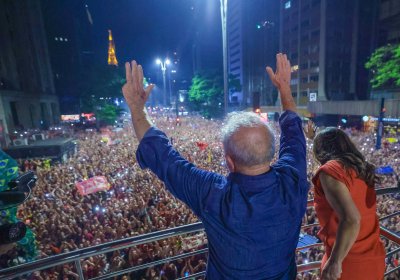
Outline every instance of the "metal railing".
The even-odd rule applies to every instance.
[[[168,238],[180,235],[187,234],[204,230],[202,223],[198,222],[198,223],[191,224],[164,230],[118,240],[101,244],[86,248],[80,249],[70,252],[56,255],[46,258],[20,265],[1,270],[0,271],[0,279],[10,279],[37,271],[42,270],[60,265],[74,262],[78,273],[81,278],[79,279],[84,279],[80,261],[83,259],[98,255],[104,254],[115,251]]]
[[[81,265],[81,260],[89,257],[148,243],[180,235],[184,234],[188,234],[201,231],[204,229],[201,222],[165,230],[119,240],[106,243],[95,246],[57,255],[6,269],[0,270],[0,279],[11,279],[31,273],[64,264],[75,262],[77,272],[81,279],[84,279],[83,272]],[[195,255],[204,254],[208,252],[207,248],[195,251],[181,254],[175,256],[137,266],[103,275],[98,277],[90,278],[96,280],[105,279],[159,265],[175,260],[189,257]],[[385,228],[381,227],[381,234],[388,239],[400,245],[400,237]],[[298,265],[298,272],[319,269],[321,262],[311,262],[313,263]],[[321,242],[307,246],[299,247],[295,250],[300,250],[323,245]],[[400,248],[387,253],[390,256],[400,251]],[[398,267],[386,273],[387,275],[400,268]],[[316,224],[303,226],[305,228],[318,225]],[[184,279],[194,278],[192,274],[189,278],[179,278]],[[204,275],[204,273],[198,276]]]
[[[382,221],[388,219],[392,217],[398,216],[400,215],[400,211],[396,211],[398,212],[395,212],[386,216],[379,218],[379,221]]]
[[[208,252],[208,248],[204,248],[206,249],[197,250],[193,252],[190,252],[181,254],[171,257],[166,258],[156,261],[136,266],[130,268],[109,273],[98,277],[92,278],[90,279],[93,280],[99,280],[106,279],[128,273],[133,272],[152,267],[164,264],[164,263],[197,255],[204,254]],[[190,278],[194,277],[193,276],[192,274]],[[204,273],[206,272],[201,272]]]
[[[56,255],[46,258],[27,263],[9,268],[0,270],[0,279],[12,279],[38,271],[69,263],[74,263],[80,279],[84,279],[83,270],[81,264],[82,260],[90,257],[128,248],[176,236],[198,232],[205,230],[201,222],[186,225],[164,230],[105,243],[86,248],[80,249],[70,252]],[[140,270],[164,264],[164,263],[196,255],[208,253],[208,248],[192,251],[152,262],[132,267],[93,278],[90,278],[96,280],[105,279]],[[381,227],[381,235],[400,246],[400,237],[388,229]],[[319,269],[321,262],[314,262],[307,264],[298,265],[298,272],[302,272],[312,270]],[[302,250],[313,247],[324,245],[321,243],[314,244],[296,248],[296,250]],[[192,275],[178,279],[191,279],[198,276],[203,276],[206,272],[200,272]],[[400,212],[397,212],[381,218],[380,220],[384,220],[400,214]],[[302,225],[302,230],[320,225],[318,224]],[[400,269],[400,266],[385,273],[386,276]],[[392,251],[386,256],[390,256],[400,251],[400,247]]]

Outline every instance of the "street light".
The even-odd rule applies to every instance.
[[[176,118],[180,117],[179,116],[178,109],[179,99],[179,95],[178,91],[174,88],[175,98],[175,104]],[[171,84],[171,76],[169,76],[169,86],[170,98],[171,96],[172,91]],[[174,74],[174,76],[177,74],[177,70],[176,69],[172,69],[170,72],[170,74]],[[173,80],[174,86],[176,82],[176,77],[175,76]]]
[[[156,63],[161,66],[161,68],[163,76],[163,92],[164,90],[163,100],[164,106],[167,106],[167,99],[166,82],[166,74],[167,64],[168,66],[171,62],[167,57],[164,62],[160,59],[158,59],[157,58]],[[170,96],[169,95],[168,100],[170,99]]]

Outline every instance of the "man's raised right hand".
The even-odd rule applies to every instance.
[[[286,54],[282,54],[280,53],[276,55],[277,62],[276,60],[276,70],[275,74],[270,66],[266,67],[266,70],[272,82],[279,90],[284,87],[290,86],[291,72],[291,68],[289,60],[287,58]]]
[[[291,76],[291,68],[290,63],[285,54],[278,53],[276,57],[277,58],[276,67],[276,71],[275,74],[271,67],[267,67],[266,70],[272,82],[277,88],[279,91],[281,99],[282,107],[284,111],[288,110],[292,111],[296,111],[296,104],[293,99],[291,92],[290,84]]]

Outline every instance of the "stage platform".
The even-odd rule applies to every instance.
[[[69,157],[77,152],[77,146],[75,140],[72,138],[55,138],[53,139],[39,140],[32,143],[28,145],[15,146],[11,146],[3,150],[14,159],[23,159],[46,158],[50,158],[53,160],[65,161]]]

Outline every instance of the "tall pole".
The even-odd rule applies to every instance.
[[[384,98],[381,98],[380,112],[378,122],[377,134],[376,145],[376,150],[380,149],[381,147],[381,143],[383,132],[383,121],[385,110],[384,104],[385,100]]]
[[[163,82],[163,92],[164,92],[163,97],[163,101],[165,108],[167,105],[167,98],[166,81],[166,67],[162,65]]]
[[[161,66],[162,73],[163,77],[163,105],[165,106],[169,105],[170,96],[167,101],[167,92],[166,79],[166,75],[167,65],[171,64],[168,58],[164,60],[164,62],[160,59],[158,59],[157,58],[156,63]]]
[[[168,96],[168,105],[171,105],[172,91],[171,78],[171,74],[169,70],[168,75],[168,85],[169,89]]]
[[[224,91],[224,111],[226,115],[228,112],[228,63],[227,59],[228,54],[227,43],[227,0],[220,0],[221,20],[222,29],[223,57],[223,69]]]
[[[179,116],[179,93],[180,92],[176,91],[176,97],[175,104],[176,114],[176,118],[180,117]]]

